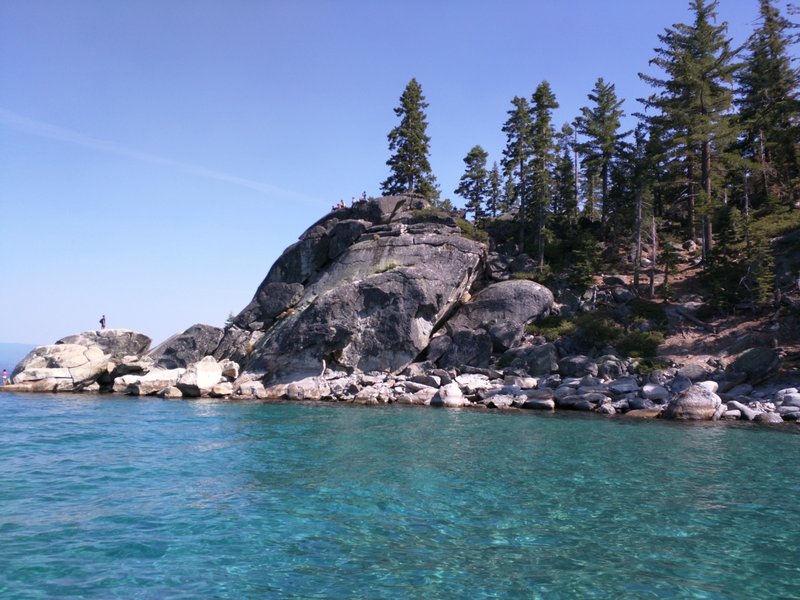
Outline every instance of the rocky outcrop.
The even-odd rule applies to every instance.
[[[278,260],[252,301],[234,321],[239,331],[264,330],[264,335],[246,355],[242,380],[257,379],[274,382],[296,380],[319,374],[326,365],[351,370],[402,370],[426,349],[435,330],[442,325],[477,279],[486,250],[484,244],[463,238],[452,219],[432,219],[424,213],[428,206],[419,198],[403,197],[363,203],[336,213],[312,227]],[[272,303],[270,295],[277,290],[282,302]],[[276,315],[277,309],[284,301],[293,302]]]
[[[105,354],[112,358],[120,358],[130,355],[140,355],[146,353],[152,341],[151,338],[141,333],[125,329],[103,329],[84,332],[76,335],[68,336],[57,341],[56,344],[75,344],[87,347],[98,347]]]
[[[151,339],[146,335],[125,329],[107,329],[105,330],[89,331],[63,338],[54,344],[37,347],[32,351],[17,366],[11,376],[12,383],[27,391],[49,391],[66,392],[100,388],[109,383],[117,365],[126,365],[129,369],[149,347]]]
[[[485,244],[462,234],[463,223],[414,196],[374,200],[334,211],[312,226],[277,260],[247,306],[222,329],[196,324],[148,353],[149,337],[126,330],[89,331],[34,350],[13,374],[11,391],[103,391],[170,398],[217,397],[346,402],[370,405],[392,403],[507,410],[582,411],[605,416],[626,415],[644,418],[733,419],[764,423],[800,422],[800,394],[796,388],[757,391],[754,386],[775,371],[783,351],[763,347],[743,353],[726,368],[724,357],[706,357],[682,364],[655,361],[622,357],[610,345],[573,334],[550,341],[551,327],[526,328],[527,323],[550,312],[593,311],[596,303],[614,307],[614,315],[634,331],[648,331],[657,314],[643,323],[632,318],[636,304],[623,280],[607,277],[602,288],[570,301],[569,290],[560,292],[558,306],[547,288],[519,277],[519,272],[532,270],[536,264],[511,244],[489,253]]]
[[[149,357],[153,360],[156,367],[166,369],[186,368],[192,363],[199,361],[204,357],[213,354],[219,345],[224,333],[221,328],[202,324],[195,324],[183,332],[169,338],[150,352]]]
[[[747,350],[737,357],[729,366],[727,370],[729,374],[734,373],[741,373],[745,375],[748,381],[752,383],[759,383],[775,372],[778,368],[780,364],[780,356],[774,348],[759,347]]]
[[[489,285],[460,306],[454,316],[448,320],[446,326],[447,334],[434,346],[437,356],[436,361],[442,366],[458,366],[462,365],[487,366],[492,353],[508,350],[522,339],[525,325],[537,318],[548,313],[553,305],[553,296],[549,289],[535,282],[526,280],[507,280]]]
[[[107,369],[109,357],[100,347],[69,343],[61,343],[37,347],[17,366],[11,378],[12,383],[25,386],[29,391],[45,391],[60,392],[79,391],[94,383]]]

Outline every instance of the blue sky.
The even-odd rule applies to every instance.
[[[110,326],[138,330],[159,341],[198,322],[222,326],[229,313],[242,310],[278,255],[335,202],[362,194],[378,195],[380,182],[387,177],[387,132],[397,124],[393,109],[410,78],[419,80],[427,100],[432,167],[445,196],[462,203],[453,193],[463,170],[463,158],[474,144],[481,144],[498,162],[505,140],[500,130],[513,96],[530,96],[540,81],[547,79],[562,106],[554,113],[557,125],[575,118],[598,77],[614,83],[628,113],[639,110],[635,99],[648,93],[636,73],[654,71],[647,65],[664,27],[692,20],[685,0],[456,1],[289,0],[0,0],[0,341],[40,344],[95,327],[102,313]],[[735,42],[743,43],[757,17],[758,0],[721,0],[719,12]]]

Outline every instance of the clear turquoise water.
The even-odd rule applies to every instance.
[[[555,598],[791,598],[800,596],[799,437],[793,428],[779,430],[731,426],[687,426],[656,422],[397,407],[378,408],[145,400],[111,397],[0,394],[0,598],[9,598]]]

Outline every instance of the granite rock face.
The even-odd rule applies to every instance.
[[[448,340],[439,341],[439,348],[443,350],[438,363],[443,366],[459,366],[464,365],[487,366],[492,352],[502,352],[512,347],[521,340],[526,324],[550,312],[554,301],[553,296],[549,289],[537,283],[526,280],[508,280],[492,284],[480,291],[466,303],[460,306],[454,316],[447,321]]]
[[[79,391],[92,388],[110,381],[110,375],[119,364],[129,364],[132,358],[145,353],[149,347],[151,340],[147,335],[125,329],[107,329],[85,332],[63,338],[54,344],[41,346],[34,349],[16,367],[11,377],[12,383],[18,385],[25,391],[41,391],[64,392]]]
[[[199,361],[204,357],[213,354],[219,345],[224,333],[222,329],[211,325],[195,324],[183,332],[171,337],[148,353],[157,368],[167,369],[186,368],[192,363]]]
[[[694,384],[671,399],[663,413],[663,417],[668,419],[691,420],[711,420],[717,415],[722,403],[721,398],[707,387],[699,384]]]
[[[99,346],[89,346],[73,343],[60,343],[37,347],[17,366],[11,378],[14,384],[25,385],[29,391],[43,391],[61,392],[78,391],[94,383],[106,370],[110,358]]]
[[[140,355],[146,353],[152,341],[151,338],[141,333],[125,329],[102,329],[100,330],[87,331],[76,335],[68,336],[57,341],[56,344],[76,344],[88,347],[98,347],[106,354],[113,358],[119,358],[129,355]]]
[[[242,381],[258,379],[274,383],[319,375],[326,366],[363,371],[383,370],[398,371],[413,361],[426,349],[434,332],[444,324],[481,273],[487,246],[462,236],[453,218],[433,214],[425,201],[408,195],[358,203],[350,208],[334,211],[311,228],[279,258],[247,307],[235,319],[219,346],[229,348],[226,355],[243,363]],[[230,343],[235,337],[251,345],[245,351]],[[260,336],[253,342],[253,334]]]

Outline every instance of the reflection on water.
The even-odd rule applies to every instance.
[[[752,427],[705,426],[595,418],[390,407],[377,408],[104,398],[89,401],[63,397],[0,396],[0,565],[0,590],[11,597],[162,598],[323,597],[327,598],[468,597],[687,597],[732,598],[797,597],[798,527],[792,508],[800,486],[794,463],[800,437]]]

